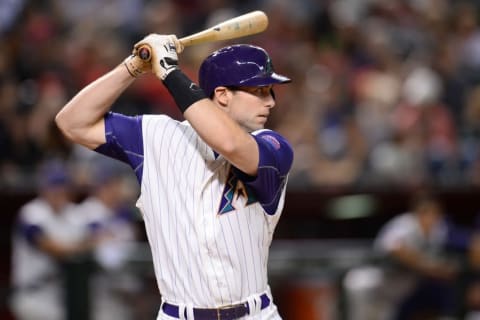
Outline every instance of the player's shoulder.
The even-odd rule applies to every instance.
[[[146,120],[151,121],[164,121],[173,120],[172,118],[166,115],[162,114],[143,114],[141,116],[144,121]]]
[[[141,115],[143,123],[153,123],[151,124],[160,123],[178,123],[179,121],[174,119],[167,115],[161,114],[143,114],[145,115]]]
[[[110,216],[111,210],[103,203],[95,197],[89,197],[79,204],[77,208],[81,215],[84,215],[87,221],[93,221],[105,219]]]
[[[190,132],[194,131],[194,130],[188,121],[180,121],[170,117],[166,115],[144,115],[143,117],[142,124],[145,137],[154,139],[157,143],[160,135],[171,138],[174,136],[179,137],[178,133],[183,133]]]
[[[99,200],[94,197],[90,196],[92,197],[88,197],[80,203],[78,204],[77,209],[84,212],[88,215],[101,209],[103,209],[103,205]]]
[[[20,209],[20,219],[25,222],[28,222],[34,224],[45,222],[46,220],[50,219],[53,213],[50,207],[42,198],[36,198],[23,205]]]
[[[156,130],[161,127],[175,128],[182,127],[191,127],[187,121],[180,121],[173,118],[167,115],[159,114],[149,114],[147,115],[142,115],[142,122],[144,130]]]
[[[407,212],[398,215],[394,217],[383,226],[382,230],[382,234],[408,234],[414,232],[418,229],[418,222],[413,213]]]
[[[391,220],[391,224],[394,225],[402,227],[412,227],[418,224],[418,220],[413,212],[405,212],[403,213],[398,215]]]
[[[273,130],[269,129],[261,129],[250,133],[257,138],[257,141],[260,140],[265,142],[275,150],[282,150],[291,153],[293,157],[293,149],[287,139],[279,133]]]

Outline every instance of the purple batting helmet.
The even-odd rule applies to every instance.
[[[199,84],[207,96],[211,97],[216,87],[221,86],[264,86],[272,84],[278,84],[290,82],[290,79],[274,72],[271,60],[269,56],[265,50],[257,46],[241,44],[224,47],[218,50],[209,55],[203,62],[199,71]]]

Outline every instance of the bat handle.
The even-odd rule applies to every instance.
[[[149,46],[147,45],[143,45],[137,51],[140,58],[145,61],[149,61],[151,58],[151,50]]]
[[[145,61],[149,61],[151,58],[151,47],[147,44],[143,44],[145,45],[140,46],[137,51],[140,58]],[[187,37],[186,38],[182,38],[178,40],[181,43],[185,46],[188,46]]]

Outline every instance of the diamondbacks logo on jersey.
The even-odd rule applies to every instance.
[[[270,135],[264,135],[260,137],[271,145],[273,146],[275,150],[279,150],[281,148],[281,144],[280,143],[274,136]]]
[[[246,185],[235,175],[231,169],[230,169],[222,196],[219,209],[218,214],[222,214],[230,212],[235,210],[241,207],[245,207],[258,201],[255,196],[253,191]]]

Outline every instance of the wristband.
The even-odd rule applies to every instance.
[[[168,90],[176,103],[181,112],[184,113],[191,105],[200,100],[207,98],[203,90],[196,84],[189,79],[181,70],[177,69],[170,72],[167,76],[163,81],[164,85]]]

